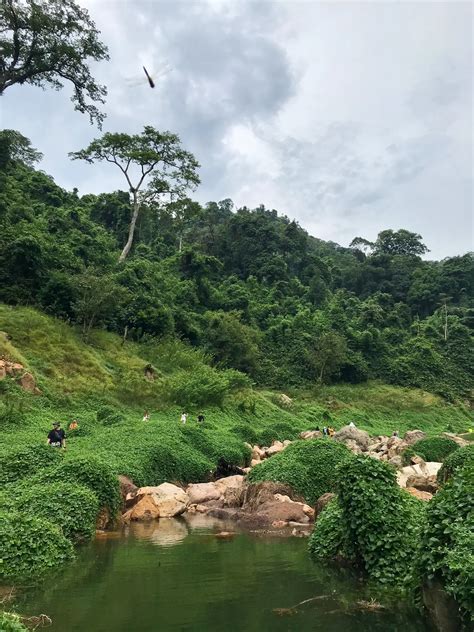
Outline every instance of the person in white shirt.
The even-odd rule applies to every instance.
[[[353,421],[352,420],[349,424],[349,427],[354,428],[356,427]]]
[[[181,419],[181,422],[183,425],[186,424],[187,419],[188,415],[186,412],[183,412],[180,419]]]

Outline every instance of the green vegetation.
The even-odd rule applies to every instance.
[[[94,535],[96,520],[99,510],[99,502],[97,496],[86,487],[74,483],[62,482],[49,482],[45,484],[29,484],[22,489],[15,503],[16,508],[21,512],[45,519],[59,527],[64,535],[71,540],[88,539]]]
[[[0,612],[0,630],[3,632],[26,632],[29,630],[22,623],[20,618],[17,614],[13,613],[4,612]]]
[[[423,528],[421,552],[419,563],[422,579],[437,578],[441,580],[446,590],[455,598],[461,609],[465,619],[474,622],[474,469],[472,462],[467,462],[464,467],[456,468],[451,479],[435,496],[429,504],[425,523]]]
[[[33,444],[10,448],[8,447],[1,452],[0,465],[0,483],[3,484],[14,482],[43,469],[60,462],[63,456],[61,450],[52,450],[50,446],[44,444],[34,443]]]
[[[249,481],[254,482],[267,480],[290,484],[293,489],[302,495],[308,503],[313,504],[323,493],[335,491],[336,479],[336,468],[340,463],[344,467],[352,457],[352,453],[342,444],[334,442],[328,439],[305,440],[293,443],[282,452],[254,467],[249,474]]]
[[[0,511],[0,548],[2,555],[0,562],[0,580],[9,581],[24,581],[28,579],[37,579],[73,558],[73,548],[59,528],[47,520],[26,513],[8,512]]]
[[[413,498],[397,486],[394,470],[388,464],[363,456],[356,456],[342,463],[338,468],[336,482],[338,494],[337,499],[332,501],[329,513],[325,510],[317,521],[309,546],[310,552],[314,557],[330,559],[342,555],[348,559],[368,577],[379,584],[406,587],[414,583],[413,564],[419,545],[424,506],[422,502]],[[329,546],[325,555],[323,538],[332,528],[333,532]]]
[[[474,445],[468,445],[457,450],[448,455],[444,461],[442,466],[438,472],[437,478],[439,484],[444,484],[454,475],[457,469],[468,465],[474,463]]]
[[[414,445],[404,451],[402,458],[402,462],[406,465],[410,464],[411,457],[415,455],[420,456],[424,461],[439,462],[443,462],[447,456],[459,448],[459,445],[451,439],[444,437],[432,437],[417,441]]]

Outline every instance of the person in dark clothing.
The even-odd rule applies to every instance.
[[[202,412],[200,413],[199,414],[197,418],[198,423],[203,423],[205,419],[205,418]]]
[[[53,447],[66,448],[66,436],[64,430],[60,428],[60,422],[53,422],[53,429],[48,433],[47,440],[47,444]]]

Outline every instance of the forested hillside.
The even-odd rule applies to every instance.
[[[420,236],[404,230],[381,232],[374,244],[358,236],[347,249],[311,236],[293,220],[265,207],[236,209],[230,199],[201,206],[187,197],[165,203],[144,203],[138,217],[131,251],[123,261],[118,260],[127,240],[131,211],[130,194],[125,191],[81,196],[57,186],[52,177],[34,167],[39,155],[19,132],[3,131],[0,173],[0,301],[12,305],[29,305],[80,327],[86,342],[92,328],[106,328],[129,341],[143,342],[158,338],[180,338],[205,351],[219,368],[232,368],[246,373],[259,386],[280,388],[339,382],[359,383],[374,378],[395,385],[419,387],[451,399],[470,399],[474,369],[472,349],[474,265],[472,253],[435,262],[420,258],[427,250]]]

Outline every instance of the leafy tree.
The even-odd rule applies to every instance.
[[[374,245],[374,252],[378,254],[401,255],[411,255],[418,256],[424,254],[430,250],[421,242],[422,236],[404,229],[397,230],[399,231],[387,230],[380,232]]]
[[[42,159],[42,153],[33,148],[30,140],[25,137],[19,132],[14,130],[5,129],[0,131],[0,168],[4,167],[9,161],[19,161],[31,167]]]
[[[334,332],[328,332],[321,335],[317,340],[312,351],[310,353],[310,361],[316,370],[319,382],[322,383],[328,378],[335,374],[345,362],[347,358],[347,344],[345,339],[340,335]]]
[[[91,142],[87,148],[69,154],[73,160],[80,159],[92,163],[106,161],[117,166],[123,174],[128,184],[132,200],[132,214],[129,226],[128,239],[118,260],[123,261],[129,253],[132,246],[138,217],[143,204],[150,204],[165,195],[175,198],[183,197],[187,189],[200,183],[197,171],[199,164],[192,154],[181,148],[180,140],[178,136],[169,132],[160,132],[149,126],[145,126],[142,134],[132,135],[121,133],[106,133],[102,137]],[[132,172],[135,168],[135,178]]]
[[[44,88],[48,85],[57,90],[62,89],[64,80],[72,83],[74,88],[72,99],[75,109],[83,113],[88,113],[91,121],[97,121],[100,126],[105,116],[93,103],[105,103],[106,88],[95,81],[87,64],[88,60],[100,61],[108,58],[107,48],[99,39],[99,33],[86,10],[78,6],[74,0],[50,0],[43,2],[36,0],[3,0],[0,9],[0,49],[2,53],[0,60],[0,95],[13,85],[27,83]]]

